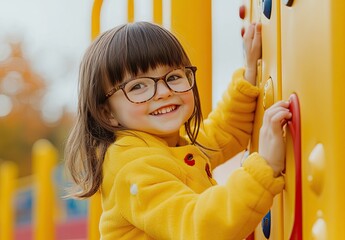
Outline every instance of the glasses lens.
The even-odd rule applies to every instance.
[[[139,103],[144,102],[150,99],[154,96],[155,92],[155,86],[157,79],[156,80],[149,78],[138,78],[127,82],[123,90],[129,100],[135,103]],[[188,91],[193,88],[195,80],[194,73],[191,69],[187,68],[182,68],[180,69],[176,69],[168,73],[165,78],[166,83],[172,91],[179,93]]]
[[[132,80],[126,84],[124,90],[127,96],[130,101],[138,103],[143,102],[149,99],[154,95],[155,89],[155,81],[149,78],[139,78],[137,79]]]
[[[185,68],[181,69],[176,69],[170,72],[166,77],[166,82],[171,89],[176,92],[185,92],[189,90],[193,87],[194,83],[194,74],[192,70],[188,68]]]

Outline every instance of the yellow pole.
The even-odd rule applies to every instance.
[[[49,239],[51,240],[55,239],[54,212],[55,200],[53,180],[52,178],[53,174],[53,169],[57,162],[57,151],[53,145],[49,141],[44,139],[40,139],[34,143],[32,150],[33,168],[35,192],[34,211],[34,240],[45,240]]]
[[[101,195],[98,191],[97,193],[93,195],[90,199],[89,206],[88,228],[88,240],[98,240],[100,239],[99,226],[99,222],[102,211],[101,204]]]
[[[101,198],[100,193],[96,193],[90,198],[88,212],[88,240],[100,240],[99,226],[99,222],[101,215],[102,211],[101,204]],[[92,15],[91,32],[92,32],[91,39],[95,39],[100,33],[100,18],[101,10],[103,2],[102,0],[94,0],[94,3],[92,11]],[[134,0],[130,0],[128,3],[128,19],[134,19]]]
[[[134,20],[134,0],[128,0],[127,5],[127,14],[128,14],[127,16],[128,22],[133,22]]]
[[[15,186],[18,170],[17,165],[12,162],[6,161],[0,165],[0,210],[1,208],[0,215],[0,239],[9,240],[14,239],[14,219],[15,221],[14,212],[14,196]]]
[[[100,31],[100,19],[101,9],[103,1],[104,0],[94,0],[93,9],[92,7],[91,25],[91,39],[94,39],[99,35]]]
[[[192,62],[192,64],[198,66],[197,77],[197,82],[200,94],[203,113],[206,117],[212,108],[212,43],[211,0],[206,0],[202,1],[198,0],[173,0],[171,3],[172,14],[171,15],[171,26],[172,30],[179,39],[187,52]]]
[[[154,4],[153,7],[153,21],[158,24],[161,25],[162,23],[162,0],[152,0],[154,1],[153,4]]]

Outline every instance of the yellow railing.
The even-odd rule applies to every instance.
[[[38,240],[55,239],[55,225],[54,221],[55,217],[55,207],[51,207],[55,205],[55,191],[52,177],[54,168],[57,163],[57,150],[48,140],[42,139],[36,142],[33,146],[32,151],[33,168],[34,176],[35,195],[34,200],[35,198],[33,209],[34,207],[34,239]]]
[[[13,202],[14,194],[16,186],[16,181],[18,169],[16,165],[12,162],[7,161],[0,165],[0,239],[6,239],[10,240],[14,239],[14,209]]]
[[[34,188],[33,223],[33,236],[35,240],[44,240],[48,239],[53,240],[55,237],[55,225],[54,221],[55,215],[55,209],[54,205],[55,195],[55,191],[52,180],[53,170],[57,162],[57,151],[53,145],[47,140],[41,139],[34,144],[32,149],[33,169],[33,175],[25,178],[25,180],[17,178],[18,167],[14,162],[7,161],[0,165],[0,240],[10,240],[14,239],[15,208],[14,203],[15,192],[17,191],[18,187],[30,184],[35,187]]]

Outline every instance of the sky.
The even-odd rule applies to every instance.
[[[64,108],[72,112],[76,112],[77,100],[77,84],[79,63],[85,50],[90,43],[92,0],[0,0],[0,60],[6,57],[8,46],[1,44],[7,39],[23,42],[23,51],[25,55],[32,63],[32,68],[47,80],[48,90],[44,98],[42,115],[46,121],[51,122],[57,121],[61,115]],[[230,80],[231,74],[235,69],[243,65],[243,56],[241,39],[240,35],[241,21],[238,16],[238,10],[241,0],[212,0],[213,54],[213,106],[218,101],[225,84]],[[122,23],[126,22],[127,17],[126,0],[104,0],[102,5],[101,22],[101,32]],[[135,20],[152,20],[152,0],[135,0]],[[171,0],[163,0],[163,26],[170,28],[170,14],[169,5]],[[4,109],[4,102],[0,102],[1,106]]]

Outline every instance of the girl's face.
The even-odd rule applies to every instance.
[[[192,115],[194,108],[194,102],[193,91],[191,90],[181,93],[172,92],[162,79],[157,82],[157,89],[153,98],[148,101],[141,103],[133,103],[128,100],[122,90],[117,91],[108,99],[110,110],[112,116],[110,120],[113,126],[120,125],[129,129],[143,131],[159,137],[167,141],[170,146],[176,146],[179,136],[179,130]],[[153,70],[151,69],[144,73],[139,73],[137,78],[144,77],[160,77],[175,69],[168,66],[159,66]],[[126,76],[124,81],[128,80],[130,77]],[[109,91],[113,86],[108,86]]]

